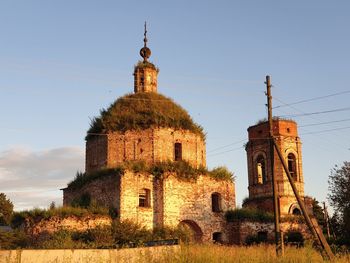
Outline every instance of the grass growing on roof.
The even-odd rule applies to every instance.
[[[205,140],[205,135],[202,127],[194,122],[186,110],[169,98],[157,93],[149,92],[151,93],[139,93],[126,95],[118,99],[107,108],[100,111],[100,116],[92,119],[86,138],[87,139],[96,134],[104,134],[115,131],[124,132],[128,130],[141,130],[149,128],[156,128],[160,127],[189,130],[199,135]]]
[[[130,170],[136,173],[141,173],[143,172],[151,174],[159,178],[163,177],[167,173],[174,173],[178,179],[185,181],[196,181],[199,175],[208,176],[216,180],[225,180],[229,181],[234,179],[233,173],[225,167],[217,167],[212,170],[208,170],[207,168],[203,167],[196,168],[192,166],[186,161],[176,161],[158,162],[151,165],[147,164],[143,161],[128,161],[117,167],[108,169],[103,169],[89,173],[84,173],[78,172],[73,180],[68,184],[68,188],[72,190],[79,189],[85,185],[95,180],[106,177],[111,176],[122,176],[126,170]]]

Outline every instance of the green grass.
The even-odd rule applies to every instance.
[[[123,132],[130,130],[142,130],[150,128],[166,127],[167,128],[182,129],[191,131],[199,135],[205,140],[205,135],[202,127],[194,122],[186,110],[185,110],[171,99],[160,94],[151,92],[153,93],[139,93],[126,95],[118,99],[107,108],[100,111],[100,116],[92,119],[86,138],[87,140],[95,135],[93,134],[104,134],[116,131],[124,133]]]

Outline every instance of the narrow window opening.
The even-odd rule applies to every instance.
[[[214,193],[211,195],[212,203],[212,211],[215,212],[220,212],[222,211],[221,202],[221,195],[218,193]]]
[[[175,143],[175,161],[181,161],[182,159],[182,144],[180,143]]]
[[[257,182],[258,184],[262,184],[266,183],[267,179],[266,174],[266,169],[265,160],[263,156],[261,155],[259,155],[256,161],[256,166],[257,178]]]
[[[297,180],[296,165],[296,159],[294,155],[295,154],[290,153],[287,158],[288,160],[288,170],[290,174],[295,181]]]
[[[150,207],[150,190],[145,188],[144,188],[139,191],[139,207]]]

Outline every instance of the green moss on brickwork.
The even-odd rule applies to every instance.
[[[104,134],[116,131],[123,132],[130,130],[143,130],[149,128],[159,128],[157,127],[180,129],[188,130],[200,135],[205,140],[205,135],[202,127],[194,122],[186,110],[185,110],[171,99],[157,93],[149,92],[151,93],[139,93],[126,95],[118,99],[107,109],[101,110],[100,117],[93,118],[86,136],[87,139],[97,134]]]
[[[166,162],[159,162],[148,166],[145,162],[141,161],[130,161],[124,163],[118,167],[109,169],[104,169],[89,173],[83,173],[77,172],[76,176],[68,185],[68,189],[73,190],[80,189],[86,184],[98,179],[109,176],[122,176],[127,169],[136,173],[142,173],[140,172],[148,173],[160,178],[169,173],[174,173],[178,179],[186,181],[196,181],[199,175],[205,175],[210,177],[216,180],[234,180],[233,173],[229,171],[226,167],[217,167],[212,170],[211,171],[204,167],[195,168],[185,161],[181,161],[173,162],[170,161]]]
[[[65,206],[51,209],[45,209],[35,208],[31,210],[26,210],[18,212],[15,212],[12,218],[11,223],[12,227],[16,228],[21,226],[24,222],[27,219],[34,222],[37,222],[44,219],[48,219],[52,217],[67,218],[65,217],[74,216],[79,218],[94,215],[109,215],[109,211],[106,207],[92,206],[87,208],[75,207]]]
[[[84,185],[97,179],[102,178],[108,176],[119,176],[123,175],[125,171],[123,167],[118,167],[114,168],[108,169],[103,169],[89,173],[85,173],[77,172],[76,176],[75,177],[72,181],[68,183],[68,188],[72,189],[72,190],[81,188]]]

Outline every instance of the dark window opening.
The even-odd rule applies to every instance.
[[[290,133],[290,128],[287,128],[287,133]]]
[[[150,191],[151,190],[147,189],[144,188],[139,191],[139,207],[150,207]]]
[[[218,193],[214,193],[211,195],[212,203],[212,211],[215,212],[220,212],[222,211],[221,204],[221,195]]]
[[[287,159],[288,157],[288,170],[291,176],[295,181],[297,180],[296,165],[296,159],[294,155],[295,154],[289,153]]]
[[[182,144],[180,143],[175,143],[175,161],[181,161],[182,159]]]
[[[266,173],[266,169],[265,160],[263,156],[261,155],[259,155],[256,161],[256,166],[257,178],[257,182],[258,184],[262,184],[266,183],[267,179]]]
[[[296,208],[294,208],[292,212],[293,215],[301,215],[301,213],[300,209]]]
[[[222,243],[222,233],[220,232],[214,232],[212,236],[213,236],[213,242],[216,243]]]

